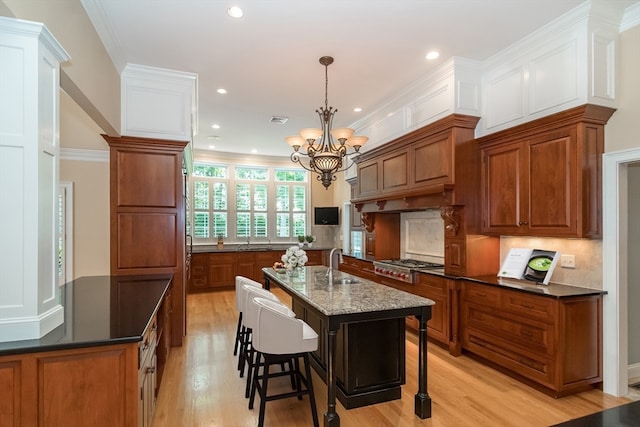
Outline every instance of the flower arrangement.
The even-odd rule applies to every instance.
[[[308,260],[308,258],[304,250],[297,246],[290,246],[286,251],[284,255],[282,255],[281,259],[286,269],[291,270],[299,267],[303,267]]]

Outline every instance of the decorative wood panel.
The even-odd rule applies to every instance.
[[[124,349],[107,349],[100,352],[80,353],[61,356],[41,356],[38,361],[38,375],[41,379],[38,392],[41,397],[38,404],[39,425],[56,425],[69,427],[102,426],[106,427],[126,425],[127,400],[126,387],[127,359]]]
[[[10,361],[0,362],[0,397],[0,414],[3,414],[0,418],[0,425],[3,427],[18,427],[22,425],[21,420],[21,407],[23,403],[22,398],[23,393],[22,378],[22,363],[18,360]]]
[[[393,191],[409,187],[409,163],[408,154],[405,150],[405,152],[394,153],[393,155],[381,159],[382,175],[383,184],[382,189],[384,191]]]
[[[118,250],[117,269],[126,269],[178,268],[176,248],[171,242],[179,240],[178,234],[184,232],[178,228],[177,214],[173,213],[121,213],[117,215]]]
[[[378,164],[377,159],[376,161],[363,163],[362,165],[358,165],[358,180],[359,194],[362,195],[376,194],[379,190],[379,179]]]
[[[449,183],[452,181],[453,166],[451,153],[453,153],[452,141],[448,134],[442,134],[416,145],[412,147],[413,153],[412,157],[413,185],[431,185]]]
[[[134,207],[177,208],[181,193],[181,189],[177,185],[175,177],[182,174],[182,165],[175,162],[175,153],[147,152],[120,150],[116,153],[117,175],[115,182],[117,186],[117,198],[116,203],[119,208],[136,206]]]

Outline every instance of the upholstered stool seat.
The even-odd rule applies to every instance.
[[[244,370],[248,357],[247,352],[250,348],[251,336],[251,331],[246,324],[246,314],[248,309],[247,305],[248,301],[254,297],[261,297],[280,303],[276,295],[265,289],[258,287],[253,284],[244,284],[237,288],[237,298],[239,301],[238,309],[243,315],[241,330],[240,335],[238,364],[237,368],[240,372],[240,377],[244,377]]]
[[[319,427],[309,361],[309,353],[318,349],[318,334],[302,320],[292,317],[287,311],[283,310],[281,304],[268,299],[258,297],[248,302],[254,306],[247,311],[251,313],[252,333],[252,347],[256,353],[256,357],[250,394],[249,406],[252,410],[256,391],[261,399],[258,426],[262,427],[264,423],[266,405],[267,401],[298,396],[299,401],[305,393],[309,395],[314,427]],[[275,376],[269,372],[270,365],[277,364],[294,359],[294,365],[290,373],[282,372],[275,375],[295,374],[295,391],[271,395],[267,393],[269,379]],[[300,369],[299,359],[303,359],[305,371],[304,376]],[[263,372],[259,374],[262,366]]]
[[[277,299],[277,297],[264,289],[254,287],[250,285],[244,285],[241,290],[244,300],[241,305],[245,314],[243,321],[243,325],[245,329],[239,363],[241,363],[240,370],[240,375],[242,378],[244,371],[244,366],[248,366],[247,380],[245,393],[245,397],[249,397],[252,373],[255,364],[254,357],[254,351],[252,343],[252,333],[257,321],[257,308],[250,302],[255,298],[263,298],[270,301],[271,307],[286,316],[291,317],[295,317],[295,313]],[[292,374],[292,387],[295,387],[295,379]],[[285,369],[283,361],[282,367],[283,371]]]
[[[258,288],[262,288],[262,285],[260,283],[248,278],[241,276],[235,276],[235,297],[236,309],[238,313],[238,319],[236,333],[235,338],[233,356],[237,355],[241,342],[243,338],[244,331],[243,324],[243,312],[242,307],[244,295],[241,291],[241,287],[245,285],[249,285]]]

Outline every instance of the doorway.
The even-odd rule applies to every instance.
[[[629,367],[629,308],[628,304],[629,298],[629,220],[632,214],[629,209],[629,187],[638,185],[629,181],[629,168],[640,163],[640,147],[607,154],[603,155],[603,290],[607,292],[604,298],[603,309],[603,391],[614,396],[624,396],[628,393]]]

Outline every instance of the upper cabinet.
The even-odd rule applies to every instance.
[[[481,230],[484,234],[559,237],[580,237],[601,238],[601,157],[604,150],[604,126],[614,110],[606,107],[585,105],[479,139],[481,162]]]
[[[473,160],[476,153],[473,138],[473,131],[478,121],[477,117],[454,114],[362,155],[358,162],[358,178],[356,190],[352,195],[352,201],[360,212],[394,211],[409,210],[455,204],[471,204],[476,197],[478,165]]]

